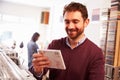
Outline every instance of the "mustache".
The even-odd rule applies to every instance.
[[[66,30],[71,32],[74,31],[78,31],[75,29],[68,29]]]

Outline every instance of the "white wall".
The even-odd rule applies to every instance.
[[[14,32],[14,36],[17,37],[15,38],[20,40],[18,41],[23,40],[25,39],[23,38],[28,38],[26,39],[30,40],[31,36],[35,31],[39,32],[44,35],[44,31],[45,32],[41,27],[40,23],[41,17],[41,11],[45,10],[49,10],[49,8],[45,7],[43,8],[35,6],[28,5],[15,3],[7,2],[1,2],[0,0],[0,16],[1,14],[0,22],[0,26],[1,30],[0,31],[9,30],[7,31],[12,31]],[[44,38],[44,36],[40,36],[43,38]],[[26,36],[28,37],[25,37]]]
[[[95,43],[99,46],[100,42],[100,32],[101,20],[97,21],[93,21],[91,20],[92,16],[92,12],[94,8],[95,9],[99,8],[100,10],[104,8],[110,8],[110,1],[112,0],[99,0],[95,1],[97,0],[92,0],[90,1],[86,0],[86,3],[85,3],[88,9],[89,15],[90,23],[86,29],[85,32],[88,38],[89,38]]]

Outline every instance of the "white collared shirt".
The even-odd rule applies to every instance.
[[[75,48],[82,44],[86,39],[87,37],[86,36],[82,38],[77,44]],[[68,40],[68,38],[66,38],[66,43],[71,49],[75,49],[73,48],[72,48]]]

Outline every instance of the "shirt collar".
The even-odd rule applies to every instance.
[[[88,37],[84,36],[78,43],[76,47],[77,47],[83,43],[86,39]],[[67,36],[66,40],[66,44],[72,49],[69,43],[68,38]]]

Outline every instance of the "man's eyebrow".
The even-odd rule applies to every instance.
[[[79,21],[79,19],[74,19],[70,20],[68,19],[63,20],[66,21],[75,21],[73,20]]]
[[[63,21],[71,21],[67,19],[66,19]]]

